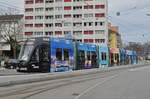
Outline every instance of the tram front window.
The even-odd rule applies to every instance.
[[[20,55],[19,56],[19,60],[27,61],[28,60],[31,53],[33,49],[33,45],[23,45],[21,49]]]

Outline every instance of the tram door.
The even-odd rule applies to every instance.
[[[92,54],[91,59],[92,68],[98,68],[97,60],[97,56],[96,52],[91,52],[91,56]]]
[[[40,70],[43,72],[50,72],[50,49],[49,44],[42,44],[41,46],[40,44],[39,51],[39,58],[40,62],[39,60],[40,67]]]
[[[77,58],[77,69],[84,69],[85,65],[85,52],[83,51],[78,51]]]

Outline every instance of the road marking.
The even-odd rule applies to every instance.
[[[117,74],[115,75],[110,77],[99,83],[98,83],[95,85],[91,87],[90,87],[84,91],[76,97],[73,99],[78,99],[85,94],[91,90],[95,88],[100,85],[101,85],[110,80],[118,76]]]

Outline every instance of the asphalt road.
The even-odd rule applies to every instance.
[[[146,66],[148,67],[143,67],[125,70],[120,70],[102,73],[100,73],[88,75],[76,77],[61,79],[35,83],[13,86],[1,87],[0,90],[0,99],[150,99],[150,78],[149,80],[150,72],[150,66]]]

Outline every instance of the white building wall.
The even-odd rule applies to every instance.
[[[33,1],[31,0],[25,0],[25,9],[32,8],[34,10],[29,12],[25,11],[25,17],[27,16],[33,16],[33,18],[32,20],[28,20],[25,18],[25,24],[33,24],[33,26],[34,27],[25,27],[24,32],[26,33],[31,32],[34,34],[30,35],[25,35],[25,37],[32,36],[36,36],[35,33],[36,32],[43,32],[43,35],[39,34],[38,36],[44,36],[46,35],[45,32],[52,32],[54,33],[50,36],[59,37],[65,37],[64,32],[65,31],[71,31],[71,35],[72,35],[77,39],[82,39],[83,42],[86,39],[92,39],[94,44],[95,42],[96,44],[95,39],[103,39],[106,41],[97,43],[97,44],[106,45],[108,44],[108,24],[107,20],[108,12],[108,5],[107,0],[92,0],[86,1],[88,0],[82,0],[79,2],[74,2],[74,0],[71,1],[73,2],[64,2],[64,0],[61,1],[63,2],[55,2],[55,0],[54,1],[54,3],[35,3],[36,0],[32,0],[35,2],[32,4],[26,4],[26,1]],[[95,9],[95,5],[105,5],[105,8],[103,9]],[[104,13],[105,15],[105,17],[100,17],[96,18],[95,15],[97,13]],[[93,32],[93,34],[86,35],[85,36],[84,31],[88,31],[86,30],[92,30]],[[84,26],[84,22],[93,22],[93,26]],[[95,22],[104,22],[104,25],[102,26],[95,26]],[[93,9],[83,9],[85,8],[83,7],[88,5],[93,5]],[[80,18],[73,18],[74,13],[75,14],[80,14],[83,16]],[[77,10],[73,10],[74,5],[75,6],[82,6],[82,9]],[[82,25],[83,26],[73,26],[73,23],[78,23],[76,22],[80,23],[81,21]],[[103,30],[104,32],[105,33],[97,34],[95,32],[96,30]],[[93,14],[93,17],[86,18],[84,15],[85,14]],[[82,31],[82,34],[74,35],[73,32],[76,31]],[[53,7],[54,10],[52,11],[46,11],[47,6],[48,7]],[[45,17],[50,15],[53,15],[54,17],[53,19],[46,19]],[[55,31],[62,31],[62,35],[55,35]],[[65,5],[66,6],[71,6],[71,10],[64,10]],[[64,18],[65,13],[66,14],[71,14],[71,18]],[[62,25],[62,27],[57,27],[56,28],[55,23],[61,23]],[[53,23],[53,27],[46,27],[45,24],[51,24],[49,23]],[[62,15],[62,18],[60,19],[55,18],[55,14],[56,15]],[[35,16],[43,16],[43,19],[35,19]],[[43,24],[43,26],[41,27],[35,27],[34,25],[36,24]],[[72,24],[68,26],[64,26],[65,22],[66,23],[69,22]],[[35,11],[36,8],[43,8],[43,10],[39,11]],[[58,8],[56,7],[62,7],[62,10],[57,10]],[[45,1],[47,0],[43,0]]]

